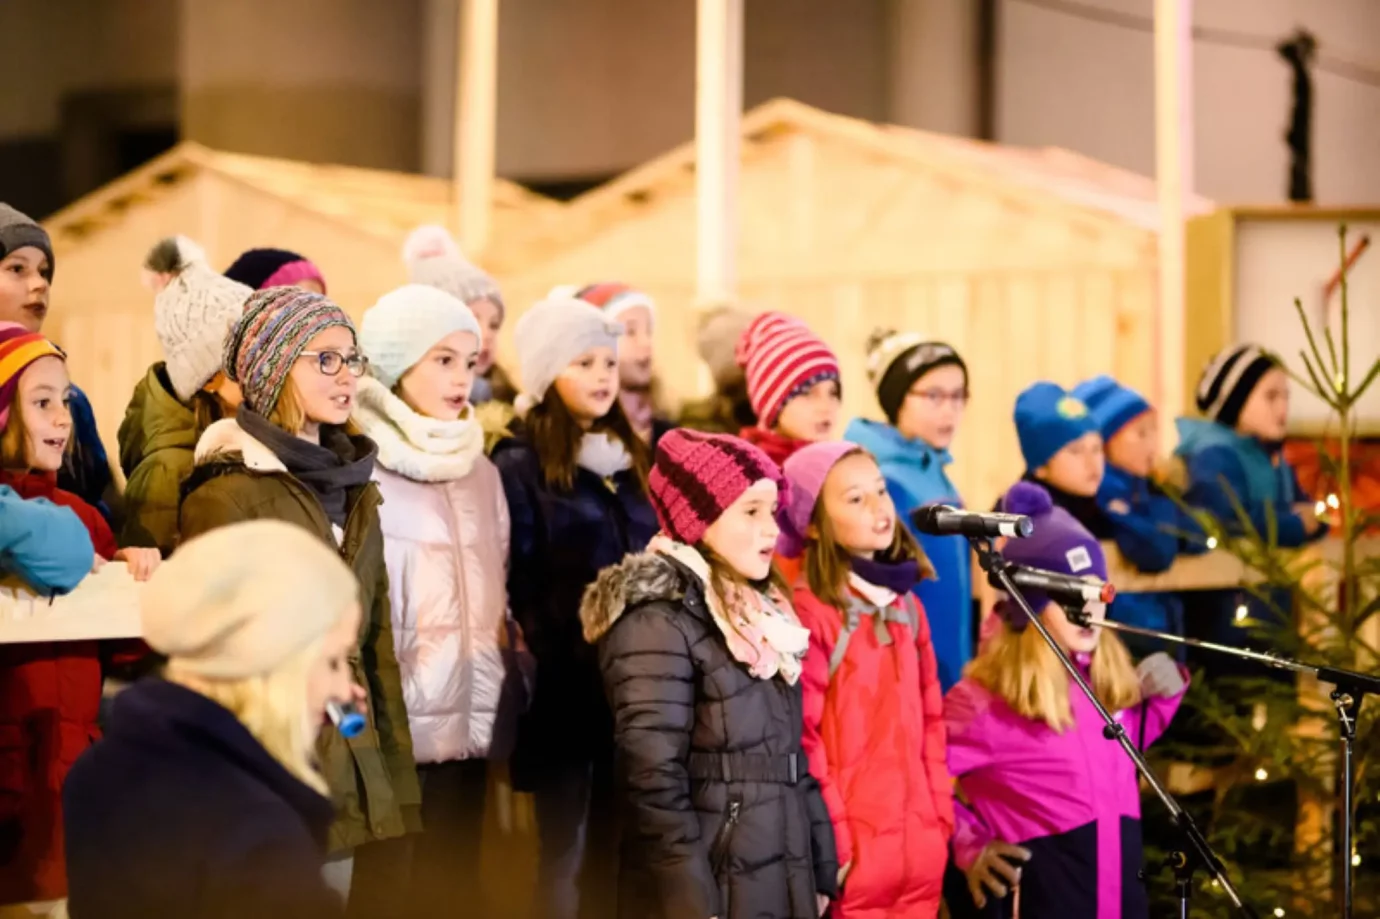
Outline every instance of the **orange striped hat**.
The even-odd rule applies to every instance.
[[[11,407],[16,395],[21,374],[31,364],[44,356],[56,356],[65,360],[65,354],[55,345],[39,333],[32,332],[18,323],[0,323],[0,430],[4,429],[8,420]]]

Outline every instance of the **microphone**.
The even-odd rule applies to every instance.
[[[1013,583],[1018,587],[1041,592],[1060,603],[1078,608],[1089,602],[1111,603],[1116,594],[1115,586],[1109,582],[1085,579],[1075,576],[1032,568],[1013,563],[1008,565],[1007,572]]]
[[[930,535],[958,535],[968,537],[998,537],[1021,538],[1030,536],[1034,530],[1033,522],[1028,516],[999,513],[978,513],[963,511],[948,505],[928,505],[914,510],[909,517],[916,531]]]
[[[352,703],[340,703],[332,701],[327,703],[326,710],[330,719],[340,733],[347,738],[352,738],[359,735],[366,726],[366,720],[355,708]]]

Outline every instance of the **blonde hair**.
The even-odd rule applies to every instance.
[[[309,671],[320,654],[324,639],[324,635],[315,639],[271,672],[238,680],[217,680],[180,673],[175,656],[168,663],[164,672],[167,679],[188,687],[217,703],[233,714],[270,755],[300,781],[323,795],[329,795],[326,783],[316,766],[316,743],[319,733],[306,718]]]
[[[984,640],[978,655],[964,670],[964,675],[1004,700],[1016,713],[1027,719],[1041,721],[1059,733],[1074,725],[1069,695],[1070,676],[1033,626],[1017,632],[1003,620],[997,632]],[[1104,630],[1093,653],[1089,682],[1100,701],[1113,713],[1134,706],[1141,701],[1138,677],[1126,648],[1116,635]]]

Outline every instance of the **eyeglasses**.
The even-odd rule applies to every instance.
[[[960,409],[965,408],[970,396],[966,389],[960,390],[948,391],[937,389],[928,389],[920,391],[912,391],[907,395],[919,398],[928,403],[930,407],[938,409],[943,407],[946,403],[950,403],[955,407]]]
[[[361,377],[368,368],[368,359],[365,355],[358,353],[347,355],[335,350],[313,351],[302,351],[299,358],[315,358],[319,372],[327,376],[337,376],[343,368],[348,368],[350,374],[355,377]]]

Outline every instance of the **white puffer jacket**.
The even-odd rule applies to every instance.
[[[510,533],[507,504],[497,468],[483,455],[483,433],[471,410],[460,422],[441,422],[417,414],[376,380],[361,380],[355,421],[380,447],[375,477],[384,499],[381,511],[395,642],[417,763],[434,763],[489,756],[496,734],[511,738],[525,693],[511,693],[514,673],[512,646],[513,627],[507,616],[506,573]]]

